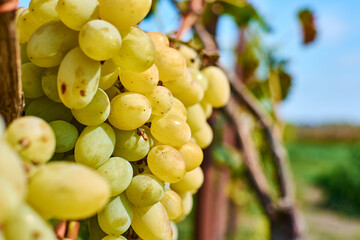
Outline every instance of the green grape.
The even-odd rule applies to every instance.
[[[30,38],[35,31],[40,25],[33,14],[27,9],[29,8],[23,8],[19,10],[18,11],[18,15],[19,14],[17,18],[16,24],[18,39],[19,43],[24,43],[28,42]]]
[[[26,111],[26,110],[31,103],[32,101],[33,103],[34,99],[28,98],[24,98],[24,105],[23,112]]]
[[[167,213],[170,220],[173,220],[178,218],[181,217],[181,216],[183,212],[183,203],[181,197],[174,191],[170,189],[168,189],[165,193],[163,197],[160,202],[165,208]]]
[[[85,0],[87,1],[79,0],[59,0],[56,7],[56,10],[60,19],[65,25],[74,30],[80,31],[81,27],[89,21],[93,19],[99,19],[99,11],[98,7],[99,4],[97,0]]]
[[[210,117],[212,114],[213,110],[212,105],[205,100],[203,100],[200,102],[202,109],[203,107],[203,110],[205,114],[206,119],[210,118]]]
[[[10,217],[4,226],[3,230],[6,240],[35,240],[33,239],[40,240],[57,240],[55,234],[50,225],[45,222],[30,206],[24,204],[18,208],[16,212]]]
[[[160,32],[147,32],[147,34],[152,40],[156,47],[156,48],[165,47],[169,47],[169,41],[168,37],[164,34]]]
[[[116,128],[123,130],[132,130],[141,127],[150,117],[152,111],[151,108],[151,104],[147,98],[141,94],[128,92],[129,93],[123,93],[118,95],[112,99],[111,103],[111,107],[110,114],[108,118],[109,122]]]
[[[100,79],[99,86],[101,89],[106,90],[112,87],[118,78],[120,69],[114,62],[112,59],[110,59],[102,63],[101,68],[101,75]]]
[[[110,196],[110,189],[106,180],[99,174],[87,167],[74,163],[63,161],[51,162],[41,167],[32,177],[29,184],[28,197],[28,202],[36,209],[40,212],[50,217],[61,219],[80,219],[89,217],[93,215],[105,206]]]
[[[189,68],[200,69],[201,63],[200,59],[197,52],[192,48],[189,47],[185,45],[180,45],[178,49],[178,50],[184,57],[186,61],[186,63]]]
[[[90,236],[89,240],[100,240],[107,235],[100,227],[98,222],[98,218],[97,215],[94,216],[88,219],[88,227]]]
[[[106,94],[107,94],[110,101],[112,101],[112,99],[121,93],[119,89],[117,87],[113,86],[109,88],[110,89],[105,90]]]
[[[20,51],[21,63],[22,64],[24,64],[30,62],[30,60],[27,55],[26,52],[26,46],[28,45],[24,44],[19,44]]]
[[[144,207],[153,205],[161,200],[164,195],[164,182],[160,180],[151,174],[139,174],[132,179],[130,184],[126,190],[126,195],[129,201],[135,206],[140,207]]]
[[[25,112],[25,115],[32,116],[36,116],[41,118],[48,122],[49,122],[57,120],[71,121],[73,117],[71,113],[71,110],[67,108],[61,103],[54,102],[45,96],[42,97],[32,101],[27,108]]]
[[[29,116],[24,116],[26,117],[19,118],[13,121],[8,127],[5,133],[5,138],[8,143],[19,153],[23,160],[39,164],[47,162],[52,156],[55,150],[55,145],[56,145],[54,133],[49,125],[43,120],[37,117]]]
[[[213,132],[210,125],[206,122],[204,126],[199,130],[193,133],[193,137],[198,145],[203,149],[207,148],[211,143],[213,139]]]
[[[185,107],[181,101],[176,98],[174,98],[174,102],[172,107],[171,108],[165,115],[165,116],[174,115],[180,118],[185,121],[187,120],[187,111]]]
[[[122,35],[122,46],[120,50],[113,58],[114,62],[123,70],[131,71],[136,72],[143,72],[150,68],[154,64],[156,56],[156,49],[150,37],[140,29],[135,27],[131,27],[130,31],[126,35]],[[111,0],[112,5],[116,0]],[[119,9],[113,9],[118,11]],[[116,14],[119,16],[119,13]]]
[[[76,119],[79,122],[84,125],[91,126],[95,126],[100,124],[104,122],[108,117],[110,113],[110,101],[108,97],[105,92],[101,89],[98,89],[97,92],[89,104],[83,108],[79,109],[72,109],[71,111],[73,115]]]
[[[60,21],[52,21],[47,23],[46,23],[37,29],[32,35],[27,45],[27,54],[30,60],[36,65],[42,67],[54,67],[60,64],[66,53],[71,49],[77,46],[78,33],[68,28]]]
[[[152,148],[149,153],[147,159],[148,165],[152,173],[157,177],[162,180],[166,182],[173,183],[180,181],[184,177],[186,170],[185,162],[182,156],[179,151],[172,147],[167,145],[159,145]]]
[[[55,102],[61,102],[58,91],[57,83],[58,67],[52,67],[54,68],[49,68],[45,69],[42,75],[41,82],[42,88],[46,96],[50,99]]]
[[[171,188],[176,191],[179,192],[185,192],[189,191],[193,193],[197,192],[198,190],[202,185],[204,181],[204,175],[202,169],[198,167],[186,173],[185,175],[179,182],[171,184]]]
[[[139,72],[135,72],[123,70],[120,71],[120,80],[123,85],[126,89],[130,91],[144,94],[153,91],[157,85],[159,80],[159,74],[156,65],[152,65],[149,69],[143,72],[137,73]]]
[[[170,221],[170,225],[172,232],[172,240],[178,240],[179,236],[177,225],[172,221]]]
[[[81,124],[82,123],[80,123],[74,118],[69,122],[76,127],[79,133],[80,133],[84,130],[86,126]]]
[[[192,80],[193,80],[199,83],[205,92],[207,90],[208,86],[208,81],[207,79],[202,72],[197,69],[193,68],[190,68],[189,71],[191,75]]]
[[[230,97],[230,85],[226,75],[225,74],[220,68],[214,66],[210,66],[202,70],[203,75],[208,79],[208,89],[206,90],[204,99],[212,105],[213,107],[217,108],[222,107],[226,105]]]
[[[103,238],[100,240],[128,240],[124,237],[122,236],[118,236],[108,235]]]
[[[151,0],[101,0],[100,5],[100,18],[109,22],[115,25],[119,29],[126,29],[140,22],[147,15],[150,10],[152,2]]]
[[[176,147],[180,147],[189,141],[191,137],[191,132],[190,128],[186,122],[181,118],[174,115],[167,115],[163,117],[157,117],[153,119],[152,124],[150,129],[153,137],[157,139],[161,143]]]
[[[76,162],[86,165],[93,168],[98,168],[109,159],[112,154],[114,150],[115,142],[115,135],[114,131],[110,125],[106,123],[102,123],[101,125],[97,126],[86,127],[82,132],[79,137],[76,143],[74,153]]]
[[[41,85],[41,79],[43,72],[44,69],[38,67],[32,63],[26,63],[21,65],[22,79],[22,89],[26,98],[30,98],[35,99],[33,98],[38,98],[44,95],[44,92]]]
[[[110,23],[103,20],[91,20],[84,25],[81,29],[79,35],[79,45],[83,52],[89,57],[93,59],[98,61],[105,60],[112,58],[121,48],[122,40],[119,31]]]
[[[21,198],[26,194],[27,182],[27,177],[21,159],[18,155],[7,143],[0,139],[0,177],[1,177],[11,182]]]
[[[71,109],[79,109],[83,108],[90,103],[92,99],[95,95],[97,91],[99,83],[100,77],[100,63],[89,58],[78,47],[71,50],[64,58],[60,65],[58,76],[58,85],[59,95],[64,105]]]
[[[165,209],[163,205],[159,202],[149,207],[134,207],[134,216],[131,225],[133,229],[141,238],[146,239],[172,239],[172,233],[168,217]]]
[[[56,121],[54,121],[49,123],[55,134],[56,140],[56,147],[55,152],[58,153],[62,153],[70,151],[70,150],[74,149],[76,141],[78,137],[78,131],[75,126],[67,122],[60,120]]]
[[[150,150],[151,144],[151,139],[149,135],[145,131],[143,127],[135,130],[126,131],[115,129],[116,141],[115,148],[113,154],[115,156],[124,158],[129,161],[137,161],[143,158],[147,155]]]
[[[199,130],[202,128],[206,121],[205,113],[204,113],[203,109],[199,103],[198,103],[186,108],[187,109],[187,122],[192,132],[194,132]]]
[[[129,185],[133,176],[133,170],[131,164],[126,160],[122,158],[118,157],[113,157],[108,160],[101,166],[99,167],[97,171],[105,178],[106,178],[109,183],[111,190],[111,196],[115,196],[118,195],[124,191]]]
[[[22,200],[19,194],[12,183],[6,179],[0,176],[0,224],[3,224],[7,219],[9,217],[16,212],[16,210],[20,205]]]
[[[164,82],[173,81],[179,78],[181,78],[186,70],[186,63],[185,59],[180,52],[175,49],[168,47],[157,48],[155,63],[159,71],[159,76],[161,81]]]
[[[166,88],[162,86],[156,86],[154,90],[152,92],[145,94],[145,95],[150,102],[151,104],[152,110],[152,114],[158,116],[162,116],[166,114],[171,108],[173,104],[174,100],[172,93]]]
[[[200,102],[203,99],[204,95],[204,91],[200,84],[198,82],[194,81],[192,81],[190,85],[180,94],[174,94],[174,96],[178,98],[185,106],[190,106]]]
[[[104,232],[110,235],[120,235],[126,231],[129,228],[133,218],[133,207],[126,197],[125,193],[124,193],[112,198],[111,198],[108,204],[98,214],[98,221],[101,228]]]
[[[31,0],[29,4],[29,9],[33,15],[34,15],[43,22],[46,22],[58,19],[58,15],[55,8],[57,4],[58,0]]]
[[[202,162],[204,157],[202,149],[194,142],[190,141],[189,142],[183,145],[179,150],[185,162],[187,172],[192,170],[200,166]]]
[[[190,213],[193,207],[193,198],[191,193],[189,192],[180,192],[178,193],[182,200],[183,206],[183,210],[182,214],[179,218],[172,220],[175,222],[180,222],[184,220],[186,216],[188,216]]]

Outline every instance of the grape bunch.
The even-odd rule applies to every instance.
[[[3,216],[1,208],[0,225],[4,224],[3,233],[6,240],[25,239],[56,239],[47,221],[51,219],[68,220],[87,220],[91,240],[117,240],[121,239],[166,240],[178,239],[176,223],[182,221],[192,211],[193,197],[205,180],[200,166],[203,160],[203,149],[212,144],[213,132],[207,121],[214,108],[224,107],[230,96],[230,87],[226,76],[220,68],[213,66],[203,68],[200,57],[195,50],[181,43],[170,48],[168,37],[160,32],[144,32],[136,25],[150,12],[152,0],[31,0],[29,7],[17,9],[18,40],[20,44],[23,93],[25,98],[24,117],[16,120],[7,127],[0,143],[6,154],[0,156],[0,165],[7,164],[11,160],[14,166],[0,167],[0,181],[10,182],[0,185],[5,194],[0,194],[1,207],[8,209]],[[29,222],[27,215],[36,220]],[[30,237],[38,233],[36,238]]]

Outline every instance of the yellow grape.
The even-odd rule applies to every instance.
[[[98,89],[95,95],[89,104],[84,107],[85,108],[77,109],[72,109],[71,112],[78,122],[84,125],[91,126],[95,126],[100,124],[104,122],[108,117],[110,113],[110,101],[108,97],[105,92],[101,89]]]
[[[48,216],[60,219],[80,219],[90,217],[105,206],[110,196],[110,189],[106,180],[99,174],[87,167],[74,163],[61,161],[52,162],[41,167],[32,177],[29,185],[28,198],[28,202],[36,209]]]
[[[183,212],[183,203],[181,197],[174,191],[170,189],[168,189],[165,193],[163,197],[160,201],[165,208],[167,213],[170,220],[173,220],[178,218],[181,217],[181,216]]]
[[[37,66],[32,63],[26,63],[21,65],[22,79],[22,89],[26,98],[32,98],[30,99],[38,98],[44,95],[45,94],[42,87],[41,83],[41,79],[44,69]]]
[[[111,196],[115,196],[118,195],[127,189],[132,179],[133,175],[133,170],[131,164],[126,160],[122,158],[118,157],[113,157],[108,160],[101,166],[96,170],[109,182],[109,183],[111,190]]]
[[[166,114],[171,108],[173,104],[174,100],[172,93],[166,88],[162,86],[156,86],[151,93],[146,93],[145,95],[150,102],[151,104],[152,110],[152,114],[158,116],[162,116]]]
[[[176,223],[175,223],[172,221],[170,221],[170,225],[172,232],[172,240],[178,240],[179,236],[178,229]]]
[[[32,15],[28,8],[23,8],[17,11],[18,15],[16,23],[18,38],[19,43],[24,43],[28,42],[30,38],[35,31],[35,30],[39,28],[40,25],[33,14]]]
[[[203,99],[204,95],[204,91],[200,84],[198,82],[194,81],[192,81],[188,87],[179,95],[180,94],[173,94],[186,106],[190,106],[200,102]]]
[[[97,0],[85,0],[87,1],[79,0],[59,0],[56,7],[56,10],[60,19],[65,25],[74,30],[79,31],[84,24],[93,19],[99,19],[99,4]]]
[[[192,79],[200,84],[204,91],[206,91],[208,87],[208,81],[206,77],[199,70],[194,68],[190,68],[189,71],[191,75],[191,77]]]
[[[198,167],[186,173],[185,175],[179,182],[171,184],[171,188],[176,191],[179,192],[186,192],[188,191],[194,193],[198,191],[198,190],[202,185],[204,181],[204,174],[201,168],[199,167]]]
[[[93,59],[98,61],[110,59],[112,57],[120,50],[122,41],[119,31],[110,23],[103,20],[91,20],[84,25],[81,29],[79,35],[79,45],[83,52],[88,56]]]
[[[203,110],[205,114],[206,119],[210,118],[211,114],[212,116],[213,109],[212,105],[205,100],[203,100],[200,102],[202,109],[203,107]]]
[[[150,10],[152,2],[151,0],[101,0],[100,5],[100,18],[104,20],[108,21],[113,24],[119,29],[126,29],[138,23],[147,15]]]
[[[59,96],[57,83],[58,67],[52,67],[54,68],[49,68],[45,69],[42,75],[41,82],[42,88],[46,96],[50,99],[55,102],[61,103],[61,100]]]
[[[34,15],[43,22],[46,22],[58,19],[58,15],[56,11],[56,7],[58,0],[31,0],[29,4],[29,9],[33,15]]]
[[[23,160],[39,164],[47,162],[52,156],[55,150],[55,145],[56,145],[54,132],[48,124],[43,120],[37,117],[29,116],[24,116],[26,117],[19,118],[13,121],[8,127],[5,133],[5,137],[6,141],[10,144],[12,148],[16,150],[23,159]]]
[[[185,162],[182,156],[179,151],[172,147],[167,145],[159,145],[152,148],[149,153],[147,159],[149,168],[154,175],[160,179],[166,182],[173,183],[180,181],[184,177],[186,169]]]
[[[152,40],[156,47],[156,48],[165,47],[169,47],[169,41],[168,37],[164,34],[160,32],[147,32],[147,34]]]
[[[189,142],[183,145],[179,150],[185,162],[186,167],[186,171],[190,171],[200,166],[202,162],[204,157],[202,149],[195,143],[193,141],[189,141]]]
[[[110,235],[120,235],[126,231],[129,228],[133,218],[133,207],[126,197],[125,192],[119,195],[110,199],[109,203],[98,213],[98,221],[101,228],[104,232]]]
[[[3,224],[7,219],[9,217],[14,214],[16,210],[20,205],[22,201],[22,196],[20,196],[19,192],[15,189],[13,184],[8,180],[0,176],[0,224]]]
[[[111,107],[110,114],[108,119],[111,124],[115,127],[121,130],[132,130],[142,126],[150,117],[152,111],[151,108],[151,104],[148,99],[144,96],[137,93],[128,92],[124,93],[118,95],[112,99],[111,103]]]
[[[55,152],[58,153],[62,153],[67,152],[73,149],[74,149],[76,141],[77,140],[79,135],[77,130],[75,126],[67,122],[60,120],[56,121],[54,121],[49,123],[55,134],[56,140],[56,147]],[[61,160],[60,157],[59,160]]]
[[[143,72],[150,68],[154,64],[156,56],[156,49],[154,44],[149,36],[144,32],[140,29],[135,27],[131,27],[130,31],[126,34],[122,34],[122,47],[113,58],[114,62],[124,70],[136,72]],[[112,3],[115,0],[111,0]]]
[[[140,237],[144,239],[159,240],[172,240],[172,233],[170,225],[168,216],[164,207],[160,202],[159,202],[149,207],[134,207],[134,216],[131,225],[134,230]]]
[[[128,240],[126,238],[122,236],[117,236],[110,235],[106,236],[100,240]]]
[[[195,132],[201,129],[205,123],[206,121],[205,113],[204,113],[203,109],[199,103],[198,103],[186,108],[187,109],[187,122],[192,132]]]
[[[36,237],[36,240],[58,240],[54,232],[50,225],[41,218],[30,206],[24,204],[19,207],[15,213],[10,217],[4,226],[3,230],[6,240],[34,240]]]
[[[186,61],[186,63],[189,68],[200,69],[201,62],[197,52],[194,49],[187,46],[181,44],[178,49],[178,50],[184,57]]]
[[[189,192],[180,192],[178,193],[182,200],[183,204],[183,210],[182,214],[179,218],[172,220],[175,222],[180,222],[184,220],[186,216],[188,216],[190,213],[193,207],[193,198],[191,193]]]
[[[107,90],[112,87],[118,78],[120,68],[114,63],[112,59],[110,59],[103,62],[102,61],[101,68],[101,75],[99,84],[99,88],[104,89],[102,90]]]
[[[181,118],[174,115],[167,115],[162,117],[157,117],[152,120],[151,128],[150,128],[152,136],[157,139],[161,143],[176,147],[180,147],[189,141],[191,137],[191,132],[190,128],[186,122]]]
[[[37,29],[32,35],[27,45],[27,54],[30,60],[36,65],[42,67],[53,67],[59,65],[62,60],[68,51],[78,45],[78,33],[68,28],[60,21],[52,21],[47,23],[46,23]]]
[[[98,220],[98,219],[97,215],[94,216],[88,219],[88,225],[89,233],[90,237],[89,240],[99,240],[108,235],[103,231],[99,225]]]
[[[29,116],[35,116],[39,117],[48,122],[54,121],[57,120],[71,121],[73,117],[71,113],[71,110],[67,108],[61,103],[51,101],[50,99],[45,96],[39,98],[32,101],[26,109],[25,111],[25,115]]]
[[[171,108],[165,115],[165,116],[174,115],[180,118],[185,121],[187,120],[187,111],[185,107],[181,101],[174,97],[174,102]]]
[[[100,77],[100,63],[89,58],[78,47],[71,50],[64,58],[60,65],[58,75],[58,85],[59,95],[64,105],[71,109],[79,109],[83,108],[90,103],[92,99],[95,95],[97,91],[99,83]]]
[[[226,75],[225,74],[220,68],[214,66],[210,66],[202,70],[202,72],[208,80],[208,89],[206,90],[204,99],[208,102],[214,107],[217,108],[222,107],[226,105],[230,97],[230,87],[229,82]]]
[[[124,158],[129,161],[137,161],[143,158],[147,155],[150,150],[151,145],[152,141],[151,137],[144,129],[142,126],[141,128],[133,130],[126,131],[115,129],[116,141],[115,148],[113,154],[115,156]],[[141,133],[141,132],[143,132],[143,137]]]
[[[27,187],[27,177],[21,159],[18,155],[7,143],[0,139],[0,177],[5,179],[11,182],[21,198],[25,195]]]
[[[209,124],[206,122],[204,126],[199,130],[193,133],[193,137],[198,145],[203,149],[207,148],[211,143],[213,139],[213,132]]]
[[[164,195],[164,182],[157,178],[151,174],[140,174],[133,177],[130,184],[126,190],[126,195],[129,201],[135,206],[140,207],[144,207],[153,205],[161,200]]]
[[[131,72],[133,71],[120,70],[120,80],[123,85],[126,89],[130,91],[144,94],[153,91],[157,85],[159,80],[159,74],[156,65],[152,65],[149,69],[143,72]]]
[[[110,89],[105,90],[106,94],[107,94],[110,101],[115,97],[121,93],[119,89],[117,87],[113,86],[109,88]]]
[[[110,125],[106,123],[102,123],[101,125],[95,126],[90,126],[85,128],[81,133],[76,143],[74,153],[76,162],[86,165],[93,168],[98,168],[108,160],[112,154],[114,150],[115,142],[115,135],[114,131]]]
[[[186,70],[186,63],[185,59],[180,52],[173,48],[167,47],[161,47],[163,48],[158,48],[156,52],[156,58],[155,63],[159,71],[159,76],[161,81],[164,82],[173,81],[177,79],[177,78],[181,78]]]

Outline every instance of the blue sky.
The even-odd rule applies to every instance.
[[[281,0],[248,0],[254,4],[269,23],[273,31],[266,37],[265,42],[271,46],[277,47],[280,56],[290,60],[289,69],[294,78],[294,83],[289,96],[283,103],[280,108],[281,117],[285,120],[293,123],[310,124],[333,123],[360,123],[360,111],[359,107],[360,101],[360,16],[359,12],[360,6],[360,1],[354,0],[343,1],[333,0],[299,0],[295,1]],[[160,8],[159,14],[154,18],[142,23],[141,27],[147,31],[160,31],[168,33],[178,28],[179,16],[168,0],[159,0]],[[301,41],[301,34],[296,15],[297,11],[305,6],[314,11],[319,32],[317,41],[309,46],[302,46]],[[235,27],[229,19],[225,17],[221,20],[219,32],[221,43],[228,49],[234,45]],[[231,54],[225,51],[223,59],[226,63],[231,60]],[[19,0],[21,6],[28,5],[28,1]]]

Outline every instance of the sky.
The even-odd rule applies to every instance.
[[[260,13],[270,25],[272,32],[266,36],[265,41],[267,45],[277,47],[279,56],[290,60],[288,67],[294,79],[294,83],[288,97],[280,106],[280,115],[285,121],[298,124],[318,124],[345,123],[360,124],[360,34],[360,16],[359,12],[360,6],[360,1],[356,0],[341,1],[335,0],[299,0],[295,1],[281,0],[247,0],[258,9]],[[160,31],[166,33],[178,29],[180,20],[178,13],[173,7],[169,0],[159,0],[159,10],[156,17],[142,22],[140,26],[144,31]],[[316,42],[308,46],[303,46],[301,42],[301,33],[296,14],[298,10],[306,7],[310,9],[315,13],[318,36]],[[220,19],[220,26],[218,30],[219,40],[223,48],[230,49],[234,46],[236,39],[235,25],[228,16]],[[222,51],[222,60],[226,65],[233,59],[230,51]],[[25,0],[20,0],[20,6],[27,6],[29,1]]]

